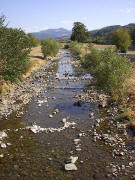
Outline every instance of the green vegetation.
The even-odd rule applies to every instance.
[[[74,26],[72,30],[71,40],[73,41],[82,42],[87,42],[90,38],[90,34],[86,28],[85,25],[80,22],[76,22],[75,21]]]
[[[128,29],[122,28],[121,28],[117,30],[113,33],[112,38],[113,42],[120,51],[120,52],[125,53],[126,53],[126,52],[128,48],[131,44],[131,40],[130,35]]]
[[[80,57],[82,49],[82,44],[77,42],[78,41],[75,41],[70,43],[69,47],[73,54],[79,58],[80,60]]]
[[[55,56],[58,52],[60,47],[60,43],[58,41],[51,39],[43,39],[41,42],[41,49],[45,59],[47,56]]]
[[[30,46],[33,47],[37,47],[40,43],[40,42],[33,34],[29,33],[28,36],[30,42]]]
[[[135,29],[133,29],[131,33],[131,37],[134,45],[135,43]]]
[[[116,97],[117,95],[117,98],[122,98],[124,91],[124,84],[125,80],[129,77],[132,71],[132,69],[128,59],[114,52],[112,48],[106,48],[105,50],[101,51],[94,49],[92,50],[90,54],[86,55],[84,59],[83,60],[83,64],[89,69],[91,73],[96,79],[96,81],[97,87],[102,89],[110,93]]]
[[[5,20],[4,17],[1,17],[0,35],[0,81],[1,83],[3,79],[4,80],[12,82],[18,81],[18,80],[23,72],[24,73],[27,70],[29,62],[29,57],[30,49],[29,40],[26,34],[20,29],[15,29],[4,27],[4,25],[3,25]]]

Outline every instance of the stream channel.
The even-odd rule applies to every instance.
[[[9,142],[12,144],[0,151],[4,154],[4,157],[0,159],[0,179],[5,180],[17,179],[22,180],[51,180],[55,179],[62,180],[92,180],[96,179],[100,180],[109,179],[107,176],[109,170],[107,167],[108,163],[112,161],[112,156],[102,145],[94,142],[90,131],[95,119],[89,119],[90,108],[93,111],[97,111],[97,117],[98,115],[98,107],[97,105],[84,102],[80,102],[74,97],[77,95],[83,93],[85,87],[87,87],[90,83],[91,78],[90,74],[84,73],[85,72],[80,73],[80,69],[75,68],[74,61],[71,54],[68,50],[61,50],[61,57],[57,63],[49,71],[53,72],[48,81],[47,88],[39,94],[33,98],[31,102],[26,106],[22,116],[15,118],[15,113],[11,115],[10,120],[1,125],[1,129],[5,128],[9,129],[8,136],[4,143]],[[45,132],[34,133],[29,130],[23,130],[18,128],[21,127],[31,126],[35,124],[43,128],[55,128],[55,130],[47,133]],[[76,156],[78,159],[75,164],[78,169],[75,171],[66,171],[65,168],[66,160],[71,156]],[[77,123],[59,131],[56,130],[63,126],[62,119],[66,118],[66,122]],[[74,139],[78,139],[79,137],[80,141],[77,148],[74,142]],[[38,85],[41,81],[37,79],[33,83]],[[60,111],[56,113],[55,111]]]

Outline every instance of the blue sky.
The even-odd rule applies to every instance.
[[[14,27],[21,28],[27,32],[32,32],[50,28],[56,28],[63,27],[67,29],[72,29],[73,22],[78,21],[82,22],[86,25],[89,30],[97,29],[103,27],[111,25],[119,25],[117,24],[124,25],[130,23],[135,23],[135,0],[0,0],[0,14],[2,13],[6,15],[10,27]]]

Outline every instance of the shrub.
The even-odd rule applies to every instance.
[[[108,48],[106,49],[101,51],[93,50],[92,51],[90,55],[86,56],[86,61],[94,77],[96,78],[97,86],[98,87],[112,94],[112,95],[116,95],[120,97],[123,94],[124,90],[124,86],[123,86],[126,79],[127,78],[129,77],[132,71],[132,69],[128,59],[127,58],[115,53],[112,48]]]
[[[127,29],[123,28],[119,28],[119,29],[115,31],[112,35],[112,40],[113,42],[120,51],[120,52],[125,53],[126,53],[126,52],[128,48],[131,44],[131,40],[130,35]]]
[[[0,70],[0,75],[4,78],[2,79],[8,80],[12,82],[17,81],[20,77],[22,73],[24,73],[29,60],[29,55],[30,51],[29,42],[27,35],[20,29],[15,29],[3,27],[1,27],[0,30]]]
[[[91,73],[91,75],[94,68],[95,68],[98,62],[96,62],[100,59],[98,58],[99,54],[99,50],[94,48],[92,48],[91,51],[92,52],[87,54],[82,58],[81,62],[82,60],[82,64],[85,68],[89,68]]]
[[[33,47],[37,47],[40,43],[40,42],[33,34],[29,33],[28,36],[30,42],[30,46]]]
[[[60,43],[55,40],[51,39],[43,39],[41,42],[41,49],[45,59],[47,56],[55,56],[58,52],[60,47]]]
[[[69,46],[71,51],[73,52],[73,54],[79,57],[80,57],[82,50],[82,44],[77,42],[78,41],[73,41],[75,42],[71,42]]]

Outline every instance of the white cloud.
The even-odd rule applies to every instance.
[[[88,18],[87,17],[83,17],[82,20],[88,20]]]
[[[125,9],[121,9],[120,11],[121,13],[130,14],[134,12],[135,12],[135,8],[127,8]]]
[[[29,27],[23,28],[26,33],[37,32],[48,29],[47,27],[41,28],[37,26],[33,26],[35,27]]]

